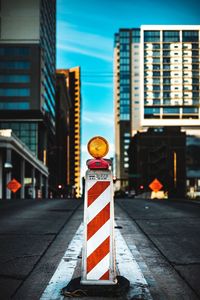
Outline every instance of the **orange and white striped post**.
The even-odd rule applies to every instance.
[[[108,145],[106,140],[101,137],[95,137],[88,142],[88,149],[91,155],[95,157],[95,159],[89,160],[87,164],[89,169],[86,171],[85,190],[84,217],[84,239],[82,265],[82,273],[81,284],[95,285],[116,284],[115,252],[114,241],[114,215],[113,192],[113,178],[112,173],[109,169],[109,161],[101,158],[108,152]]]

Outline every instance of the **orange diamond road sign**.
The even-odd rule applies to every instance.
[[[155,192],[158,192],[163,186],[157,178],[156,178],[150,183],[152,184],[149,184],[150,189]]]
[[[9,183],[8,181],[7,188],[13,192],[14,193],[15,193],[19,190],[17,189],[20,189],[22,185],[15,179],[12,179]]]

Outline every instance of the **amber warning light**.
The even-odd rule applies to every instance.
[[[89,169],[108,169],[111,161],[103,159],[103,157],[108,153],[109,149],[109,145],[106,139],[100,136],[95,136],[97,137],[93,137],[88,143],[88,151],[90,154],[90,155],[94,157],[94,159],[88,160],[87,163]]]

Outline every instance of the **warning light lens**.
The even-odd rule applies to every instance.
[[[88,142],[88,150],[92,157],[93,156],[95,158],[101,158],[105,156],[108,152],[109,150],[109,146],[107,141],[103,137],[97,136],[93,138]]]

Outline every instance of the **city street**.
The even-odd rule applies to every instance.
[[[147,282],[152,299],[200,299],[200,287],[199,283],[200,269],[200,204],[191,202],[162,200],[134,199],[125,199],[115,199],[115,214],[116,226],[120,231],[128,246],[134,258],[137,262]],[[39,299],[49,282],[83,218],[83,200],[71,200],[57,199],[39,200],[13,200],[0,202],[0,275],[1,299]],[[149,299],[144,291],[139,299]],[[124,297],[119,299],[137,299]]]

